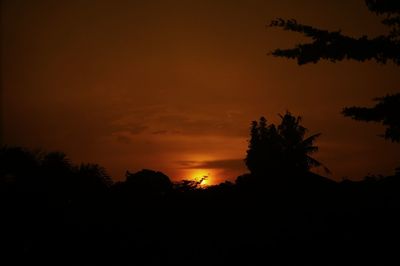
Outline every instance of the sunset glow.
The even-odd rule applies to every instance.
[[[196,169],[194,170],[193,170],[189,177],[190,180],[201,181],[201,186],[213,185],[213,177],[210,170]]]
[[[215,182],[214,177],[213,171],[210,169],[193,169],[184,172],[186,176],[186,177],[182,179],[185,179],[197,181],[201,181],[201,186],[205,186],[214,185]]]
[[[250,122],[263,116],[275,124],[279,118],[278,114],[288,110],[303,117],[304,125],[313,133],[322,132],[317,144],[321,150],[315,156],[332,170],[332,178],[340,181],[343,175],[355,180],[369,173],[390,174],[398,164],[399,148],[375,136],[381,132],[380,125],[357,123],[339,114],[345,105],[367,105],[385,89],[385,93],[393,93],[399,86],[398,68],[391,65],[361,64],[351,62],[311,64],[301,68],[293,61],[267,56],[268,52],[279,47],[288,47],[294,43],[292,34],[265,27],[268,21],[279,15],[330,29],[346,28],[347,32],[356,36],[363,32],[374,35],[380,32],[379,19],[360,7],[359,1],[345,1],[342,12],[331,12],[339,6],[338,1],[311,1],[312,11],[299,1],[135,1],[97,1],[83,5],[80,1],[5,1],[2,7],[2,101],[2,140],[5,144],[63,151],[75,162],[95,162],[103,165],[114,180],[124,180],[125,170],[136,171],[146,168],[162,171],[175,180],[208,176],[207,183],[216,184],[227,179],[231,181],[248,170],[243,163],[246,153]],[[328,15],[315,17],[315,10]],[[359,21],[361,28],[354,24],[353,20]]]
[[[212,266],[253,265],[297,266],[342,265],[400,266],[400,92],[400,0],[147,0],[0,0],[0,200],[2,223],[0,265],[86,265]]]

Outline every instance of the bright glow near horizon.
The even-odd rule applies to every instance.
[[[202,186],[207,186],[213,184],[213,177],[210,170],[198,169],[194,169],[190,174],[189,179],[198,181],[202,180],[201,185]]]
[[[1,2],[2,20],[1,42],[2,52],[1,138],[2,144],[65,152],[74,163],[93,162],[104,166],[115,181],[123,181],[126,170],[134,172],[145,168],[163,172],[175,181],[208,175],[207,184],[218,184],[226,180],[234,181],[236,177],[247,172],[244,162],[251,121],[264,115],[271,124],[279,122],[278,114],[288,110],[303,117],[303,125],[309,129],[309,134],[321,132],[322,136],[316,143],[320,150],[314,157],[328,166],[337,181],[344,176],[357,180],[368,174],[391,174],[399,164],[400,150],[397,145],[375,136],[383,132],[382,125],[358,122],[342,116],[339,111],[345,106],[372,106],[372,98],[398,91],[400,82],[399,67],[392,64],[382,65],[371,62],[362,63],[347,61],[334,63],[325,62],[299,67],[295,61],[267,56],[268,52],[278,48],[289,48],[299,41],[294,33],[265,27],[273,17],[295,18],[300,22],[332,30],[340,28],[350,35],[359,36],[365,34],[376,36],[387,30],[380,22],[380,18],[371,13],[360,1],[295,1],[291,0],[273,1],[183,0],[125,1],[81,1],[22,0]]]

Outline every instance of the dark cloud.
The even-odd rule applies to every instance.
[[[240,170],[244,169],[244,163],[243,159],[223,159],[221,160],[197,161],[193,161],[189,160],[185,161],[179,161],[178,163],[181,167],[183,169],[225,169],[236,170]]]
[[[116,137],[118,142],[125,144],[129,144],[131,143],[131,139],[127,136],[123,135],[117,135]]]
[[[153,131],[152,134],[157,135],[164,135],[169,133],[169,131],[165,130],[156,130],[158,131]]]
[[[180,133],[186,135],[203,135],[228,136],[238,136],[242,137],[247,136],[248,132],[246,127],[238,127],[238,121],[232,120],[232,116],[228,116],[224,113],[206,113],[198,111],[189,111],[183,114],[175,110],[167,114],[155,115],[152,119],[152,124],[165,127],[161,129],[154,128],[153,134]],[[240,121],[240,123],[246,124],[247,119],[243,121]]]
[[[206,111],[199,109],[190,109],[187,107],[181,107],[161,105],[157,105],[146,108],[133,108],[113,121],[112,126],[120,131],[129,131],[133,135],[139,134],[147,131],[154,135],[175,135],[177,134],[189,136],[198,135],[207,136],[242,137],[247,136],[248,132],[246,127],[239,127],[238,124],[244,124],[248,123],[247,119],[243,119],[238,111],[217,112],[213,111]],[[231,118],[236,116],[237,120]]]
[[[130,133],[134,135],[139,134],[143,132],[147,129],[148,129],[148,126],[140,125],[132,125],[134,126],[130,126],[129,131]]]

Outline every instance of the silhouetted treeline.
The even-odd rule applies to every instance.
[[[359,182],[345,181],[338,183],[307,171],[268,174],[264,172],[241,175],[235,183],[227,182],[215,186],[203,187],[196,181],[173,182],[162,173],[145,169],[136,173],[127,172],[125,181],[113,183],[102,167],[94,164],[73,165],[63,153],[33,152],[19,147],[1,147],[0,152],[0,187],[2,222],[2,265],[240,265],[395,265],[400,262],[398,256],[400,189],[400,175],[369,177]]]

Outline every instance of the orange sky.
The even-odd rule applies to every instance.
[[[399,68],[389,64],[343,62],[334,64],[326,62],[298,67],[295,62],[266,55],[273,49],[293,46],[302,37],[264,26],[275,17],[294,18],[301,22],[333,30],[342,29],[345,34],[358,35],[364,33],[377,34],[383,30],[378,18],[368,11],[362,0],[340,1],[297,1],[291,0],[269,1],[234,1],[224,0],[180,1],[27,1],[4,0],[2,4],[2,25],[1,38],[3,143],[65,151],[74,162],[96,162],[106,167],[116,180],[121,180],[126,170],[134,171],[144,168],[159,170],[176,179],[208,174],[211,184],[246,172],[243,162],[246,153],[249,122],[263,115],[271,122],[278,122],[278,114],[288,110],[303,117],[304,124],[312,133],[321,132],[322,136],[317,143],[321,151],[314,156],[325,163],[333,172],[332,177],[339,180],[344,177],[359,178],[367,174],[390,174],[399,163],[399,144],[393,144],[375,136],[384,130],[378,125],[356,122],[340,115],[342,107],[350,105],[370,105],[372,98],[399,90]]]

